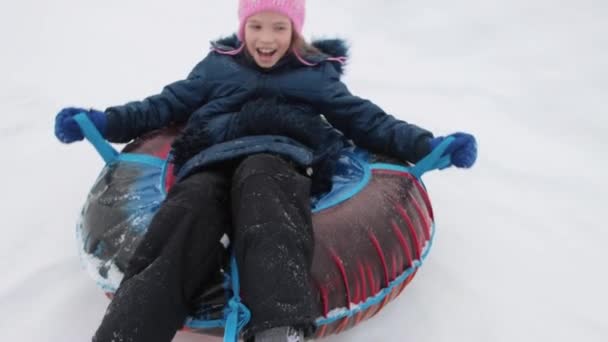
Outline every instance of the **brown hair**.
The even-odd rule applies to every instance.
[[[291,48],[299,55],[304,57],[312,55],[321,54],[320,50],[309,43],[300,35],[294,30],[293,32],[292,39]]]

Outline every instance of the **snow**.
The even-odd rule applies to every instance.
[[[608,190],[604,169],[608,163],[608,102],[608,2],[601,0],[489,0],[380,1],[310,0],[305,35],[316,37],[344,36],[353,47],[345,81],[353,92],[370,99],[394,115],[440,134],[469,130],[479,138],[480,158],[474,170],[446,170],[425,176],[437,217],[437,230],[432,252],[408,290],[370,321],[326,341],[608,341],[607,289],[608,231],[603,223]],[[206,51],[208,41],[236,30],[236,1],[185,0],[174,2],[156,0],[106,1],[61,0],[0,2],[0,113],[0,141],[5,150],[0,175],[4,182],[0,197],[3,221],[0,249],[0,341],[89,341],[105,311],[108,301],[80,266],[74,228],[88,190],[101,169],[102,162],[88,144],[60,145],[53,136],[53,118],[59,108],[70,105],[100,108],[142,98],[158,92],[162,86],[185,76]],[[180,333],[174,341],[216,341],[220,339]]]

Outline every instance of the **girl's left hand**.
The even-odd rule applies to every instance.
[[[55,134],[58,140],[64,143],[71,143],[77,141],[83,140],[84,136],[79,126],[74,118],[74,116],[80,113],[85,113],[103,136],[105,130],[107,118],[105,113],[93,109],[89,110],[80,108],[69,107],[63,109],[56,115],[55,122]]]
[[[461,168],[469,168],[473,166],[477,158],[477,143],[475,138],[473,135],[466,133],[458,132],[446,136],[454,138],[454,140],[447,148],[443,154],[443,156],[449,155],[454,166]],[[435,149],[446,137],[437,137],[430,140],[430,144],[431,150]]]

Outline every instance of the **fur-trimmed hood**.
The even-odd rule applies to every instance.
[[[343,67],[348,57],[349,51],[347,43],[342,39],[315,39],[309,44],[321,52],[300,56],[306,60],[307,63],[317,64],[327,60],[332,61],[341,75],[344,72]],[[218,50],[223,52],[236,51],[242,48],[243,43],[238,39],[236,34],[216,40],[211,42],[211,49]]]

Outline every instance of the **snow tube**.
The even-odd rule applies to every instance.
[[[317,338],[342,332],[375,315],[389,302],[396,298],[413,278],[429,252],[434,232],[434,218],[430,200],[419,176],[430,170],[449,166],[449,159],[439,157],[450,142],[449,138],[445,143],[415,166],[410,167],[360,149],[347,149],[342,152],[335,175],[331,192],[312,200],[315,250],[312,272],[317,290],[317,301],[323,315],[317,319]],[[92,188],[84,205],[77,228],[77,235],[82,263],[89,273],[109,296],[116,290],[122,278],[122,271],[146,232],[148,225],[172,184],[171,164],[166,161],[171,143],[179,132],[176,128],[164,129],[147,134],[128,145],[119,153],[103,139],[85,115],[78,115],[77,120],[86,135],[107,163]],[[247,320],[247,311],[238,300],[238,275],[234,264],[225,271],[218,270],[216,283],[201,295],[197,312],[187,319],[184,329],[205,334],[221,335],[230,329],[234,339]]]

